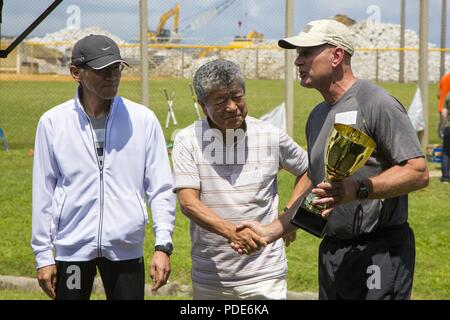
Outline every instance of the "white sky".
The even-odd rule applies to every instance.
[[[203,43],[227,43],[236,35],[244,35],[253,30],[263,33],[265,38],[278,39],[284,37],[284,0],[235,0],[232,5],[202,28],[191,34],[184,36],[189,37],[201,38]],[[66,28],[68,22],[74,22],[67,10],[70,6],[75,5],[80,9],[80,24],[81,28],[97,26],[110,32],[127,41],[137,40],[139,36],[139,0],[65,0],[29,37],[41,36]],[[308,21],[324,18],[328,18],[338,14],[345,14],[358,21],[373,18],[378,15],[382,23],[400,23],[400,0],[295,0],[295,25],[294,29],[296,34]],[[21,32],[47,7],[51,4],[53,0],[4,0],[2,35],[16,36]],[[179,3],[181,7],[180,16],[180,28],[193,21],[194,17],[207,8],[220,4],[223,0],[148,0],[148,12],[149,28],[155,30],[162,13]],[[440,46],[441,0],[429,0],[429,41]],[[406,28],[419,32],[419,0],[406,0]],[[447,29],[446,46],[450,48],[450,1],[447,1]],[[172,19],[166,23],[166,28],[172,28]],[[238,28],[238,21],[242,22],[242,26]]]

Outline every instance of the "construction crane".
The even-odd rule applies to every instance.
[[[206,25],[212,20],[219,15],[237,0],[225,0],[216,5],[208,8],[201,12],[187,25],[181,29],[181,32],[184,36]]]
[[[147,36],[150,43],[176,42],[180,42],[181,38],[178,32],[179,25],[180,5],[177,3],[174,7],[163,13],[158,24],[156,31],[148,31]],[[165,28],[166,23],[173,15],[173,29],[171,30]]]
[[[179,42],[181,41],[181,35],[178,33],[179,29],[180,5],[177,3],[174,7],[162,14],[159,22],[156,31],[148,31],[147,36],[150,43]],[[181,33],[184,37],[209,23],[235,2],[237,0],[223,0],[218,4],[207,8],[195,16],[194,16],[192,20],[181,28]],[[167,22],[173,16],[173,26],[172,30],[166,29],[165,26]]]

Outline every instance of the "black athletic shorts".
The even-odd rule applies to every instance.
[[[130,300],[144,300],[145,279],[144,268],[144,258],[140,258],[120,261],[112,261],[102,257],[93,260],[77,262],[69,261],[56,261],[57,272],[56,295],[56,300],[88,300],[91,294],[95,276],[98,268],[106,294],[107,300],[121,300],[125,299]]]
[[[342,240],[326,238],[322,241],[319,251],[319,299],[409,299],[411,295],[413,280],[415,260],[415,241],[412,229],[406,224],[382,229],[362,239],[350,240]]]

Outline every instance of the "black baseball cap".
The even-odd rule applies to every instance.
[[[96,35],[92,34],[85,37],[78,41],[73,47],[71,61],[73,65],[78,66],[85,64],[94,69],[102,69],[114,63],[121,62],[127,65],[129,64],[120,56],[120,51],[116,43],[109,37],[102,35]]]

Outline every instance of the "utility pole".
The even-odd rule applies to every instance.
[[[149,97],[148,90],[148,77],[149,79],[148,70],[148,50],[147,41],[148,43],[147,36],[148,29],[147,12],[147,0],[140,0],[140,42],[141,74],[141,103],[146,106],[148,106]]]
[[[399,57],[400,61],[399,66],[399,83],[404,83],[405,81],[404,74],[405,74],[404,70],[405,60],[405,50],[404,52],[405,44],[405,22],[406,18],[405,7],[405,0],[401,0],[400,21],[401,26],[400,33],[400,48]]]
[[[423,110],[424,124],[424,134],[421,142],[422,144],[422,148],[425,149],[428,144],[429,135],[428,106],[428,22],[429,12],[428,0],[420,0],[420,11],[419,18],[420,22],[419,39],[419,86],[421,94]]]
[[[441,49],[442,49],[446,48],[446,29],[447,9],[447,0],[442,0],[441,17],[441,34],[440,45]],[[440,79],[443,77],[446,72],[445,67],[445,51],[442,50],[440,53]]]
[[[2,17],[3,1],[4,0],[0,0],[0,41],[1,39],[1,31]],[[0,48],[1,50],[1,46],[0,44]]]
[[[294,50],[285,50],[285,99],[286,117],[287,131],[288,135],[292,138],[294,137],[294,81],[293,76],[294,54]],[[294,0],[286,0],[285,5],[285,37],[293,36],[294,16]]]

